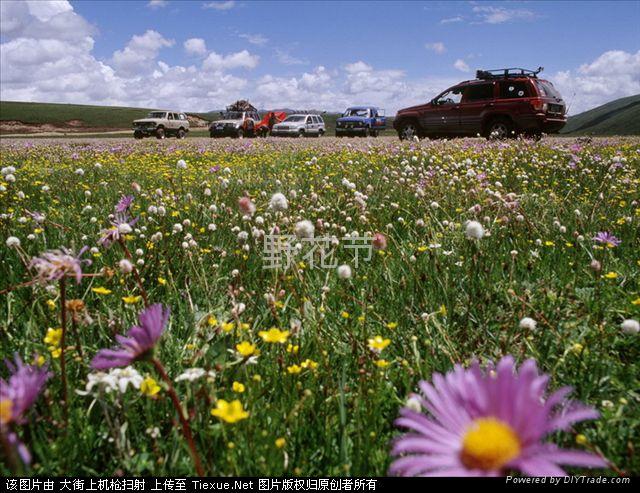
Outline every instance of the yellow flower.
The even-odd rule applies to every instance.
[[[447,310],[445,305],[443,304],[441,305],[440,306],[438,312],[441,316],[446,316],[447,314]]]
[[[157,280],[159,285],[166,285],[167,282],[166,279],[162,278],[163,277],[158,277]]]
[[[616,279],[618,276],[619,275],[615,272],[611,271],[604,275],[605,278],[610,279]]]
[[[141,384],[140,389],[143,394],[149,396],[153,396],[157,394],[161,389],[161,388],[153,378],[149,377],[146,377]]]
[[[210,315],[207,319],[207,322],[209,326],[216,326],[218,325],[218,321],[217,320],[214,316]]]
[[[286,441],[285,438],[279,438],[275,440],[275,444],[277,448],[281,449],[282,448],[286,445]]]
[[[49,299],[46,303],[47,303],[47,305],[51,311],[55,310],[57,307],[57,306],[54,300]]]
[[[49,328],[48,327],[46,335],[44,339],[44,343],[55,348],[59,346],[62,336],[62,332],[63,332],[61,328],[57,329]]]
[[[240,383],[241,382],[234,381],[232,385],[232,390],[237,393],[243,393],[245,390],[246,389],[244,384]]]
[[[243,405],[238,399],[228,403],[226,400],[221,399],[216,402],[216,408],[211,409],[210,414],[228,423],[233,424],[241,420],[248,418],[249,413],[243,409]]]
[[[637,298],[631,302],[632,304],[637,306],[640,305],[640,297]]]
[[[303,369],[299,366],[295,364],[287,367],[287,372],[290,374],[299,374],[302,370]]]
[[[61,353],[61,349],[60,348],[50,347],[48,348],[52,357],[52,358],[56,359],[60,357]]]
[[[380,368],[385,368],[391,364],[387,361],[383,359],[380,359],[375,361],[376,366]]]
[[[588,443],[588,440],[586,436],[582,434],[578,434],[575,439],[576,443],[580,445],[584,445]]]
[[[12,414],[13,404],[10,399],[4,399],[0,401],[0,424],[4,425],[10,422],[12,418]],[[277,440],[276,443],[277,445]]]
[[[234,323],[232,322],[227,322],[223,324],[222,325],[221,327],[224,332],[228,333],[232,331],[234,327]]]
[[[92,288],[92,290],[94,293],[103,295],[107,295],[112,293],[112,291],[106,288],[102,287],[96,287]]]
[[[131,295],[133,296],[123,297],[122,299],[124,303],[129,304],[134,304],[140,301],[141,300],[141,296],[135,296]]]
[[[396,328],[397,328],[398,324],[397,322],[390,322],[386,324],[386,327],[392,330]]]
[[[36,362],[37,366],[42,367],[44,364],[46,360],[45,360],[44,356],[40,355],[38,355],[35,362]]]
[[[299,350],[299,346],[297,345],[288,344],[286,351],[289,353],[297,354]]]
[[[246,358],[256,353],[256,346],[247,341],[243,341],[235,346],[235,347],[238,354],[243,357]]]
[[[544,242],[545,246],[549,246],[550,247],[555,245],[556,244],[552,241],[547,240],[547,241]]]
[[[268,330],[270,331],[259,331],[258,335],[266,342],[271,343],[277,343],[284,344],[287,340],[289,336],[289,331],[282,331],[274,327]]]
[[[386,348],[392,341],[389,339],[384,339],[378,335],[373,338],[368,340],[368,344],[370,349],[376,352],[380,352]]]
[[[341,317],[345,319],[347,319],[351,316],[350,315],[348,312],[344,311],[342,312],[341,313]]]
[[[584,346],[583,345],[579,343],[575,343],[571,348],[571,350],[574,354],[579,355],[581,354],[584,348]]]
[[[318,367],[318,363],[310,359],[306,359],[305,361],[301,363],[301,367],[304,368],[309,368],[313,370],[314,370]]]

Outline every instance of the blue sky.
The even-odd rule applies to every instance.
[[[237,97],[248,97],[262,106],[319,106],[332,110],[353,103],[374,103],[394,111],[403,105],[418,103],[458,81],[472,77],[474,69],[509,66],[545,67],[545,76],[556,84],[579,111],[640,90],[640,1],[538,2],[358,2],[138,1],[81,1],[51,3],[42,1],[18,8],[3,0],[2,59],[2,99],[19,98],[155,106],[171,104],[190,111],[222,107]],[[24,68],[23,51],[39,47],[44,53],[37,62],[52,69],[34,72]],[[29,75],[50,81],[52,76],[73,81],[63,90],[38,90],[39,80],[28,80]],[[162,95],[145,94],[136,84],[163,84]],[[103,83],[105,91],[81,90],[83,70],[92,86]],[[64,53],[52,40],[73,44],[74,60]],[[615,71],[614,80],[607,70]]]

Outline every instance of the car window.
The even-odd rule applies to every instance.
[[[441,95],[436,99],[436,104],[440,105],[444,105],[457,104],[461,102],[462,96],[462,88],[454,88],[449,90]]]
[[[312,123],[312,119],[311,117],[307,117],[306,122],[307,124],[311,124]]]
[[[500,99],[522,98],[530,96],[529,92],[529,88],[527,83],[523,81],[505,81],[500,83]]]
[[[160,119],[165,118],[165,113],[163,112],[151,112],[150,114],[149,112],[148,118]]]
[[[172,113],[168,113],[168,117],[166,117],[170,120],[171,120],[175,119],[173,118],[173,114]]]
[[[467,102],[489,99],[493,98],[493,90],[494,92],[493,84],[478,84],[476,85],[471,85],[466,88],[464,92],[464,101]]]
[[[291,116],[287,117],[284,121],[287,122],[303,122],[305,117],[297,115],[295,116]]]
[[[180,120],[187,120],[187,118],[185,114],[180,114],[179,116]]]
[[[539,90],[543,96],[552,97],[559,99],[562,99],[558,91],[554,88],[552,84],[547,81],[537,80],[536,82]]]
[[[324,125],[324,121],[322,117],[318,116],[318,120],[320,124]]]

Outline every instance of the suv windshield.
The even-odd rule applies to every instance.
[[[543,96],[552,97],[559,99],[562,99],[559,93],[549,82],[540,80],[536,80],[537,85],[539,90]]]
[[[165,118],[166,113],[164,112],[150,112],[147,117],[148,118],[160,119]]]
[[[347,110],[346,110],[343,116],[347,117],[351,116],[362,117],[367,117],[369,113],[369,109],[349,109]]]
[[[224,113],[223,118],[223,119],[234,120],[242,119],[243,117],[243,112],[231,111],[229,112]]]
[[[306,116],[289,116],[283,121],[286,122],[301,122],[305,120]]]

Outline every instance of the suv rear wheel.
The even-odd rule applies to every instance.
[[[500,140],[508,138],[512,136],[513,126],[512,122],[508,118],[502,117],[496,117],[489,122],[486,129],[486,135],[487,139],[496,139]]]
[[[159,139],[164,139],[165,137],[165,132],[164,128],[158,128],[156,131],[156,138]]]
[[[236,138],[243,139],[244,137],[244,133],[243,129],[238,129],[236,134]]]
[[[176,135],[177,139],[184,139],[185,137],[185,133],[184,129],[180,128],[177,133]]]
[[[419,136],[418,129],[417,125],[413,121],[409,121],[402,124],[399,131],[399,136],[400,140],[412,140],[414,137]]]

